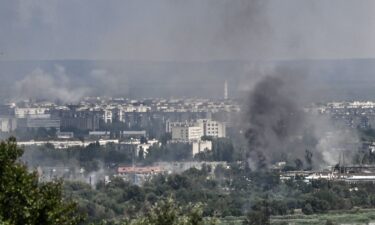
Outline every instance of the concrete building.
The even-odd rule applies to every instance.
[[[183,141],[199,140],[202,136],[206,136],[217,137],[221,138],[226,136],[226,127],[224,123],[208,119],[199,119],[194,122],[174,122],[166,121],[166,132],[172,133],[172,139],[175,140],[185,140]]]
[[[89,131],[89,137],[92,138],[96,139],[105,138],[109,138],[110,136],[110,132],[108,131]]]
[[[57,130],[61,129],[60,128],[60,119],[52,117],[51,116],[50,114],[42,114],[38,115],[29,115],[25,118],[19,118],[17,121],[18,127],[22,129],[33,129],[44,128],[49,129],[53,128]]]
[[[160,146],[160,144],[158,140],[157,139],[153,139],[147,140],[147,143],[141,143],[140,139],[131,139],[123,141],[122,141],[119,143],[120,147],[121,150],[129,149],[136,150],[136,155],[140,155],[139,154],[142,148],[144,156],[148,154],[149,153],[149,149],[153,146],[156,145]]]
[[[177,127],[172,127],[172,140],[190,141],[199,140],[200,140],[203,135],[203,131],[201,127],[197,126],[181,126]]]
[[[120,177],[124,180],[132,183],[136,185],[141,185],[145,183],[145,182],[149,180],[156,175],[160,174],[165,173],[164,169],[161,167],[157,166],[139,167],[134,167],[129,166],[125,167],[118,167],[117,172],[117,176]]]
[[[54,110],[52,113],[55,117],[60,118],[61,122],[61,128],[67,129],[76,128],[74,129],[84,130],[95,131],[99,129],[100,118],[101,118],[100,112],[94,111],[90,111],[84,110],[86,111],[66,110]]]
[[[218,138],[226,137],[226,127],[224,123],[207,119],[198,119],[196,125],[200,127],[202,127],[201,128],[203,132],[203,136],[220,137]]]
[[[192,143],[192,153],[194,157],[197,154],[206,150],[211,151],[212,149],[212,142],[210,141],[204,141],[198,140],[200,141],[196,141]]]
[[[119,144],[119,140],[115,139],[109,139],[105,140],[99,139],[101,140],[83,141],[85,142],[78,140],[58,140],[38,141],[33,141],[35,140],[27,141],[18,141],[16,145],[24,147],[29,146],[45,146],[46,144],[50,144],[54,146],[54,148],[59,149],[66,149],[72,147],[86,147],[90,145],[90,144],[94,144],[99,143],[99,145],[104,146],[111,143],[112,144]]]
[[[8,133],[14,131],[17,127],[17,120],[15,118],[9,117],[0,117],[0,132],[3,132]]]
[[[196,169],[200,170],[205,166],[209,166],[211,169],[211,173],[213,174],[217,166],[221,166],[225,168],[229,168],[226,162],[216,161],[212,162],[204,161],[200,162],[196,161],[189,161],[187,162],[160,162],[154,163],[154,166],[158,166],[164,168],[165,171],[169,174],[178,173],[176,174],[181,173],[192,168],[196,168]]]
[[[128,130],[126,131],[121,131],[120,134],[122,137],[127,138],[136,138],[147,137],[147,132],[145,130],[137,131]]]
[[[113,114],[112,110],[104,110],[103,117],[104,122],[108,124],[111,124],[113,121]]]
[[[60,131],[56,133],[58,139],[70,139],[74,138],[74,133],[72,132],[60,132]]]
[[[125,122],[125,114],[123,110],[124,109],[118,108],[117,108],[113,110],[112,113],[112,122]]]
[[[3,116],[13,116],[15,115],[15,111],[13,105],[11,104],[6,104],[4,105],[0,105],[0,115]]]
[[[25,118],[29,116],[40,115],[45,114],[48,109],[49,108],[31,108],[33,107],[22,108],[16,107],[15,110],[15,114],[16,118]]]
[[[166,123],[166,131],[167,133],[171,133],[172,132],[172,128],[175,127],[189,126],[193,126],[196,124],[193,122],[187,122],[189,121],[181,122],[174,122],[167,120]]]

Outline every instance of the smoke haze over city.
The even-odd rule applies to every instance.
[[[32,225],[97,225],[102,224],[125,225],[220,225],[343,224],[374,223],[375,208],[375,0],[84,0],[1,0],[0,5],[0,224],[9,225],[27,224]]]
[[[343,99],[367,97],[372,93],[372,87],[367,81],[374,81],[371,72],[375,62],[371,60],[362,60],[375,56],[375,49],[372,43],[375,34],[370,27],[374,20],[373,1],[333,1],[337,4],[322,1],[299,1],[295,0],[277,1],[273,0],[229,1],[223,0],[203,1],[171,1],[167,0],[150,2],[142,1],[79,1],[5,1],[1,2],[1,18],[2,35],[0,39],[2,90],[1,95],[5,97],[31,97],[38,98],[49,92],[47,86],[62,83],[57,92],[44,98],[59,98],[65,101],[74,101],[85,95],[128,95],[148,97],[159,96],[205,96],[212,97],[220,95],[224,80],[228,80],[232,94],[237,97],[242,90],[248,90],[259,77],[267,74],[268,68],[280,63],[290,67],[301,67],[301,76],[309,77],[316,85],[314,91],[321,93],[320,98],[340,97]],[[28,77],[42,77],[46,83],[38,82],[38,89],[41,93],[29,90],[33,85]],[[64,82],[55,74],[64,69]],[[155,84],[160,93],[148,90]],[[207,84],[203,87],[193,88],[203,83]],[[7,85],[16,82],[15,86]],[[356,76],[355,83],[351,80]],[[338,7],[328,7],[333,4]]]

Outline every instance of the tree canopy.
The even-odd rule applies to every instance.
[[[22,149],[18,147],[15,138],[10,138],[6,141],[0,141],[0,224],[15,225],[73,225],[78,224],[83,220],[83,216],[76,214],[76,204],[72,202],[64,202],[61,182],[59,181],[44,183],[39,182],[38,176],[36,172],[30,173],[25,166],[19,160],[23,153]]]

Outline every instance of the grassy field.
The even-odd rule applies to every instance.
[[[328,213],[324,214],[320,214],[306,215],[300,214],[281,216],[275,216],[271,218],[271,224],[278,225],[325,225],[328,219],[338,225],[344,224],[347,225],[360,225],[375,224],[375,209],[357,209],[359,210],[343,211],[332,211]],[[223,219],[222,218],[220,225],[241,225],[244,218],[236,217],[228,217]]]

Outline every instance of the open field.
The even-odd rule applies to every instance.
[[[306,215],[300,214],[281,216],[273,216],[271,219],[271,224],[278,225],[322,225],[326,224],[327,220],[331,220],[334,224],[343,225],[341,224],[350,225],[354,225],[375,224],[375,209],[359,209],[361,210],[339,211],[332,211],[328,213],[324,214],[320,214]],[[243,217],[228,217],[221,220],[221,225],[238,225],[242,224]]]

